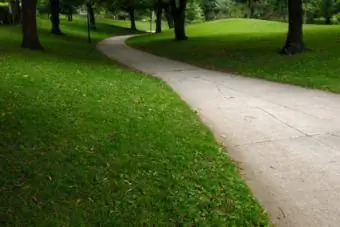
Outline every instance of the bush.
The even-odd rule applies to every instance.
[[[339,24],[340,22],[340,13],[336,13],[338,14],[334,15],[335,20],[337,20]]]
[[[315,18],[313,22],[315,23],[313,24],[326,24],[326,22],[325,18]],[[334,15],[331,19],[331,24],[340,24],[340,22],[337,15]]]
[[[204,17],[203,16],[203,12],[199,4],[195,1],[189,1],[187,5],[186,14],[186,20],[190,23],[194,22],[195,21],[203,21]]]

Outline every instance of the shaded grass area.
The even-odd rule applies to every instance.
[[[188,30],[189,40],[185,42],[175,42],[171,40],[173,35],[169,32],[152,36],[133,37],[126,42],[132,46],[151,52],[155,54],[187,62],[209,68],[221,70],[253,77],[263,78],[269,80],[293,84],[305,87],[316,88],[334,92],[340,92],[340,69],[339,65],[340,59],[340,26],[306,25],[304,29],[305,42],[307,47],[312,50],[303,54],[292,56],[282,56],[277,53],[284,43],[287,30],[287,24],[276,22],[258,20],[236,19],[229,19],[188,26]]]
[[[86,43],[85,22],[80,20],[72,23],[62,22],[62,29],[68,36],[56,37],[48,33],[50,23],[42,18],[39,22],[41,41],[46,50],[42,53],[19,49],[21,38],[19,27],[0,27],[0,199],[0,226],[118,226],[159,225],[254,226],[268,226],[268,218],[238,174],[235,166],[215,141],[212,135],[189,108],[161,80],[123,69],[96,51],[95,45]],[[110,35],[128,33],[125,29],[98,23],[98,31],[92,35],[96,41]]]
[[[150,21],[146,20],[146,21],[137,20],[136,22],[136,26],[137,30],[142,31],[148,31],[149,33],[150,29],[155,32],[156,27],[156,23],[154,20],[150,26]],[[117,20],[103,19],[108,23],[112,23],[116,26],[126,28],[130,28],[131,25],[130,20]],[[163,31],[170,30],[166,21],[162,21],[162,31]]]

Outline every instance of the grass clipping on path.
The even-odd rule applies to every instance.
[[[284,83],[288,83],[305,87],[314,88],[335,92],[340,92],[340,25],[304,25],[304,38],[307,48],[311,50],[305,53],[292,56],[285,56],[277,54],[284,43],[289,26],[285,23],[261,20],[237,19],[228,19],[187,26],[189,40],[184,42],[172,42],[173,36],[171,31],[151,36],[134,37],[128,40],[128,44],[146,51],[159,55],[209,68],[230,72],[247,76],[256,77]]]
[[[62,30],[68,35],[64,37],[54,37],[48,33],[49,21],[39,20],[41,41],[45,48],[45,52],[34,52],[20,49],[20,31],[18,27],[0,27],[0,78],[0,220],[0,226],[99,226],[177,225],[181,224],[211,226],[268,226],[268,218],[238,174],[235,166],[216,143],[212,135],[189,108],[160,80],[122,69],[97,52],[94,45],[86,44],[86,24],[80,20],[70,23],[62,21]],[[98,23],[98,31],[92,36],[95,41],[114,34],[121,34],[127,31],[107,25]]]

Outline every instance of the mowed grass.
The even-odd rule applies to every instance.
[[[136,21],[136,26],[137,30],[142,31],[150,31],[150,27],[154,31],[156,27],[156,23],[154,21],[150,26],[150,21]],[[113,20],[113,22],[109,22],[117,26],[126,28],[130,28],[131,24],[129,20]],[[166,22],[162,22],[162,29],[164,30],[168,30],[168,28],[166,24]],[[106,22],[109,19],[105,19]]]
[[[61,28],[67,36],[57,37],[50,34],[48,20],[39,19],[41,41],[45,49],[44,53],[20,49],[20,27],[0,26],[0,33],[0,226],[7,226],[166,226],[194,225],[211,226],[267,226],[269,222],[267,216],[239,175],[235,166],[207,129],[185,103],[160,80],[122,68],[98,52],[93,44],[87,44],[86,23],[80,20],[70,23],[63,20]],[[127,34],[127,30],[98,22],[98,31],[92,34],[95,42],[108,36],[116,34]]]
[[[248,76],[262,78],[269,80],[293,84],[305,87],[316,88],[334,92],[340,92],[340,25],[327,26],[323,25],[304,25],[304,38],[306,46],[311,50],[305,53],[293,56],[282,56],[278,54],[279,49],[283,46],[287,31],[287,24],[279,22],[243,19],[228,19],[188,26],[187,29],[189,40],[184,42],[173,42],[173,35],[171,31],[151,36],[133,37],[126,42],[130,45],[155,54],[199,65],[205,67]]]

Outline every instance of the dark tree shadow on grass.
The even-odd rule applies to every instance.
[[[51,61],[70,61],[74,62],[81,61],[86,61],[90,64],[99,65],[104,65],[113,64],[112,60],[109,61],[108,58],[99,53],[96,49],[96,44],[103,39],[114,36],[123,35],[136,34],[143,33],[139,31],[133,32],[129,29],[103,23],[98,23],[97,26],[98,27],[97,31],[91,31],[91,43],[89,43],[86,31],[87,28],[81,23],[71,23],[67,25],[67,29],[64,36],[56,36],[50,33],[49,28],[40,28],[39,31],[40,40],[45,49],[43,53],[34,51],[24,50],[20,48],[21,40],[21,33],[20,29],[15,27],[11,28],[11,33],[13,33],[13,38],[10,39],[6,36],[4,37],[0,35],[0,50],[3,55],[7,55],[12,58],[16,57],[20,58],[25,57],[32,59],[33,58],[40,58],[43,60],[49,59]]]

